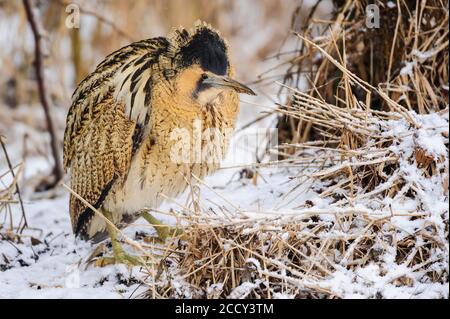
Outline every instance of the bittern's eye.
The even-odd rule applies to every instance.
[[[208,77],[209,76],[205,73],[204,72],[201,76],[202,81],[203,80],[206,80]]]

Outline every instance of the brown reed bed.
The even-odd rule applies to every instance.
[[[449,2],[444,0],[420,1],[391,1],[391,6],[385,1],[333,1],[335,9],[332,21],[315,18],[313,11],[300,28],[293,29],[298,33],[299,51],[288,61],[290,65],[283,80],[286,85],[297,88],[302,79],[309,83],[307,91],[310,95],[342,108],[351,110],[358,101],[363,101],[369,109],[390,112],[398,112],[399,106],[404,110],[413,110],[420,114],[424,114],[445,109],[449,103],[448,96],[449,77],[448,73],[449,57],[448,44]],[[299,121],[285,115],[279,122],[280,141],[291,143],[305,142],[317,138],[310,122],[306,120]],[[379,10],[379,27],[368,27],[366,11],[369,4],[376,4]],[[363,87],[358,85],[351,85],[352,77],[343,73],[355,75],[369,86],[378,88],[369,92]],[[296,21],[296,16],[301,13],[295,11],[292,21]],[[337,60],[345,71],[332,61]],[[311,39],[315,45],[303,39]],[[389,100],[382,96],[387,95]]]

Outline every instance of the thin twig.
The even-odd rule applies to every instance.
[[[21,209],[22,214],[22,218],[24,222],[22,226],[20,226],[20,225],[22,223],[22,219],[20,223],[18,229],[20,235],[27,226],[28,228],[28,224],[22,199],[19,184],[17,179],[15,183],[16,193],[18,197]],[[4,143],[3,138],[4,137],[0,136],[0,143],[2,147],[9,169],[13,178],[16,179],[16,176],[14,172],[14,169],[11,162]]]
[[[23,4],[26,12],[27,19],[31,27],[35,43],[35,59],[34,63],[36,71],[36,75],[38,86],[38,91],[41,104],[44,110],[47,125],[47,129],[50,135],[50,142],[51,150],[54,161],[53,175],[54,179],[48,186],[49,189],[53,187],[63,178],[63,171],[59,154],[58,144],[54,126],[53,123],[50,112],[50,102],[46,90],[44,75],[43,65],[42,42],[43,38],[41,25],[34,14],[30,0],[23,0]]]

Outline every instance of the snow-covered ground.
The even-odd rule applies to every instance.
[[[147,284],[147,274],[136,267],[130,270],[123,265],[112,265],[101,268],[85,264],[86,258],[92,253],[94,246],[73,237],[68,211],[68,192],[61,187],[53,191],[36,195],[25,191],[25,208],[29,225],[21,238],[22,243],[6,240],[0,241],[0,298],[132,298],[142,296],[149,288]],[[221,207],[229,211],[245,211],[248,216],[295,214],[301,215],[306,211],[315,210],[324,222],[335,222],[333,215],[319,213],[330,211],[338,212],[346,208],[333,205],[328,197],[322,198],[319,193],[320,182],[298,184],[299,168],[260,168],[256,180],[240,175],[242,167],[228,168],[234,165],[246,163],[236,163],[234,158],[245,158],[245,149],[231,146],[237,154],[229,154],[219,171],[198,184],[200,197],[199,201],[204,211]],[[392,233],[398,242],[431,226],[436,228],[437,236],[441,238],[442,246],[434,248],[434,254],[424,263],[433,263],[431,270],[448,273],[448,244],[445,239],[445,220],[448,224],[448,195],[440,184],[442,177],[424,178],[414,165],[409,165],[404,162],[397,171],[412,184],[418,183],[430,191],[426,194],[419,194],[419,200],[394,200],[387,198],[380,200],[356,200],[353,208],[362,212],[374,220],[392,217],[383,232]],[[434,283],[427,279],[426,271],[414,271],[404,262],[396,263],[396,248],[382,247],[381,264],[373,263],[348,269],[340,256],[336,255],[341,262],[334,265],[336,271],[319,282],[320,287],[330,290],[338,296],[346,298],[375,298],[379,296],[386,298],[448,298],[448,283]],[[445,157],[449,155],[444,146],[446,142],[442,134],[449,131],[445,125],[448,121],[448,114],[441,116],[435,115],[415,116],[422,128],[415,136],[407,133],[409,128],[405,120],[386,122],[382,133],[399,139],[400,144],[394,144],[390,150],[401,157],[410,158],[414,149],[413,143],[417,143],[430,153]],[[139,220],[127,228],[124,233],[128,237],[142,243],[142,233],[151,235],[155,232],[145,221]],[[39,172],[39,168],[45,167],[45,160],[37,156],[26,161],[25,177],[29,179]],[[320,232],[324,241],[337,237],[363,234],[365,225],[345,233],[336,229]],[[168,202],[158,209],[162,212],[176,211],[186,203],[189,191],[172,202]],[[431,212],[428,217],[419,219],[407,217],[418,211]],[[394,280],[406,276],[412,279],[413,285],[399,284]],[[13,205],[13,220],[17,222],[20,217],[19,205]],[[168,223],[174,223],[176,219],[163,214],[158,216]],[[309,230],[305,229],[296,235],[300,238],[308,235]],[[287,294],[273,294],[280,299],[294,296]],[[236,295],[241,290],[252,283],[246,283],[236,289]],[[6,227],[8,214],[2,213],[1,217]],[[391,212],[385,209],[386,201],[390,201]],[[7,184],[10,178],[4,175],[2,182]],[[418,240],[416,244],[417,250],[424,244]],[[397,216],[390,216],[393,210]]]
[[[30,228],[26,230],[20,244],[4,240],[0,242],[0,298],[119,298],[135,296],[149,288],[141,282],[145,276],[137,267],[130,270],[122,265],[112,265],[101,268],[92,266],[86,267],[84,261],[95,247],[74,237],[71,228],[68,210],[68,192],[61,187],[51,194],[47,194],[49,198],[33,198],[25,200],[25,208]],[[286,183],[286,178],[289,174],[287,170],[268,169],[259,176],[255,186],[251,179],[240,178],[238,169],[224,169],[204,181],[205,185],[200,184],[202,201],[205,206],[229,205],[226,200],[243,210],[252,211],[261,211],[272,210],[285,206],[284,190],[292,186]],[[126,228],[125,234],[134,240],[136,233],[153,233],[153,229],[142,219]],[[311,193],[306,188],[303,196],[295,198],[288,206],[293,207],[311,197]],[[168,212],[172,208],[178,208],[176,204],[167,203],[159,210]],[[173,219],[161,214],[159,218],[172,223]],[[14,217],[16,221],[20,216],[20,210],[16,206]],[[175,200],[180,203],[184,203],[187,193]]]

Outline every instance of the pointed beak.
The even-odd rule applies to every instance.
[[[250,95],[256,95],[256,93],[248,87],[245,85],[237,81],[225,76],[221,76],[217,75],[213,74],[215,75],[209,75],[207,79],[203,80],[203,84],[208,84],[212,86],[219,87],[227,87],[233,89],[238,93],[242,93]]]

